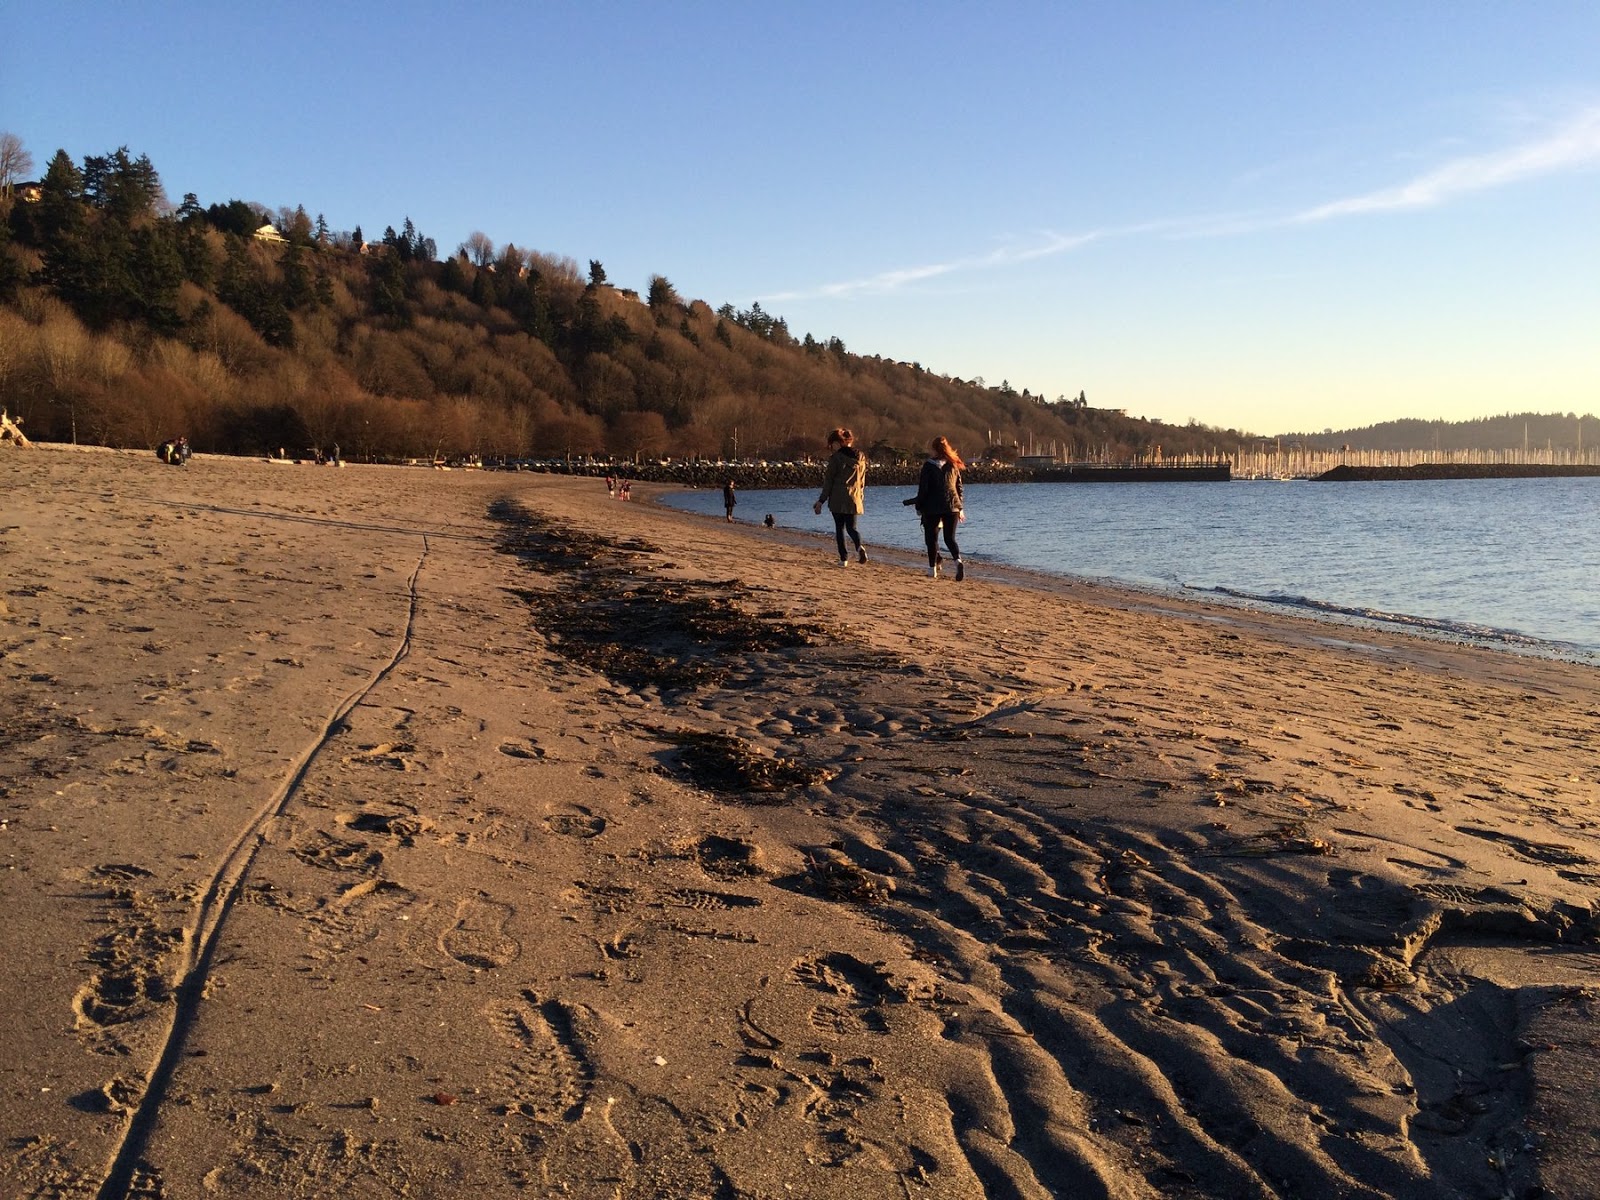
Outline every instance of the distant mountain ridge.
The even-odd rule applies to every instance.
[[[1466,450],[1499,451],[1525,449],[1530,453],[1547,450],[1582,450],[1600,447],[1600,417],[1570,413],[1543,414],[1527,412],[1451,422],[1414,419],[1399,419],[1361,428],[1305,433],[1284,433],[1276,436],[1281,443],[1296,443],[1315,450]]]

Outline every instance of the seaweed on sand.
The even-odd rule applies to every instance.
[[[506,528],[499,547],[558,580],[556,588],[515,590],[534,612],[539,627],[556,653],[628,687],[681,691],[727,684],[738,656],[815,645],[823,630],[771,614],[752,614],[743,607],[752,591],[737,581],[700,581],[662,577],[648,558],[657,548],[638,540],[613,540],[571,529],[501,503],[490,512]]]
[[[697,785],[722,794],[769,796],[826,779],[829,773],[824,769],[807,767],[793,759],[759,753],[745,740],[731,735],[683,730],[672,730],[656,727],[651,730],[658,736],[680,747],[670,766]]]

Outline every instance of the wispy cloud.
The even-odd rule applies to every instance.
[[[860,294],[885,294],[908,285],[959,272],[996,268],[1051,257],[1075,250],[1108,236],[1108,231],[1093,231],[1076,235],[1045,233],[1029,244],[1003,246],[986,254],[963,257],[943,262],[890,270],[856,280],[821,285],[814,288],[777,293],[765,298],[772,302],[803,299],[840,298]]]
[[[1436,207],[1464,195],[1517,183],[1522,180],[1600,164],[1600,107],[1586,110],[1562,128],[1536,141],[1494,152],[1455,159],[1400,185],[1326,203],[1296,214],[1290,223],[1310,223],[1348,216]]]
[[[1152,236],[1185,239],[1230,237],[1363,215],[1438,207],[1462,196],[1506,186],[1537,177],[1600,166],[1600,106],[1590,106],[1561,127],[1537,139],[1491,153],[1462,156],[1431,169],[1402,184],[1321,204],[1286,215],[1214,215],[1159,220],[1074,234],[1044,233],[1028,244],[1010,244],[984,254],[959,257],[946,261],[883,271],[863,278],[772,294],[762,299],[774,302],[888,294],[911,285],[954,274],[997,269],[1077,251],[1089,245],[1122,238]]]

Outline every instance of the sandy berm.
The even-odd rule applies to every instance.
[[[1576,1197],[1595,1194],[1599,707],[1595,669],[998,572],[934,582],[892,551],[841,572],[820,535],[684,516],[580,477],[197,459],[178,469],[137,454],[41,446],[0,452],[0,1135],[0,1194],[13,1197],[1212,1197]]]

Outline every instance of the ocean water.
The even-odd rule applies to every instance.
[[[1600,664],[1600,478],[1333,483],[1270,481],[1219,483],[974,485],[966,488],[967,518],[957,535],[971,572],[989,562],[1162,592],[1183,593],[1335,621],[1373,624],[1512,650]],[[860,526],[866,544],[920,550],[922,530],[913,512],[899,503],[913,487],[870,488]],[[831,517],[811,513],[815,490],[741,491],[736,517],[754,524],[770,511],[781,526],[832,535]],[[667,495],[666,503],[694,512],[722,516],[720,491],[704,490]]]

